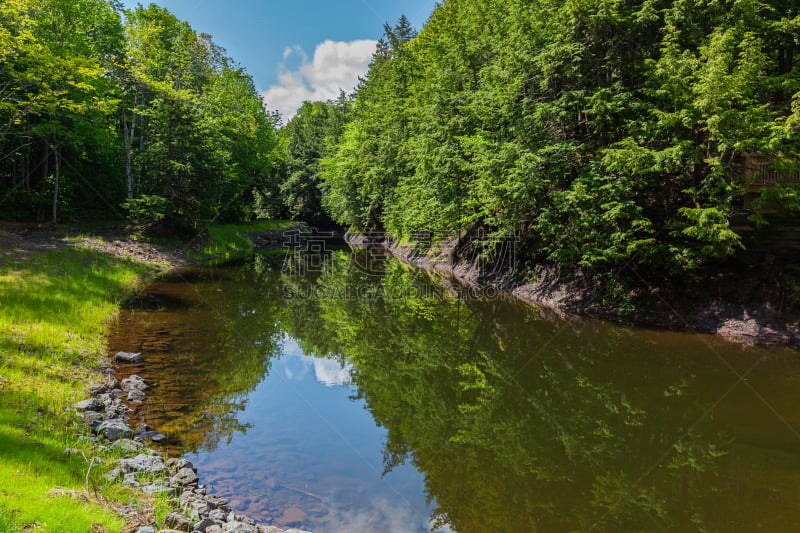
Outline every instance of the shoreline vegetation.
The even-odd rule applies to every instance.
[[[125,406],[115,397],[123,392],[109,387],[110,362],[105,344],[105,329],[123,301],[148,280],[173,269],[228,254],[250,253],[253,243],[237,237],[244,230],[260,232],[292,226],[285,221],[266,221],[249,226],[214,226],[210,234],[217,237],[197,244],[193,250],[182,249],[175,243],[159,245],[138,241],[118,230],[6,223],[0,225],[0,424],[0,533],[41,531],[70,533],[115,531],[149,533],[179,524],[196,525],[190,515],[185,523],[178,518],[203,497],[206,488],[194,482],[182,500],[170,500],[176,489],[149,494],[114,481],[109,472],[133,455],[140,457],[158,453],[128,439],[101,440],[88,428],[96,408],[106,420],[124,421]],[[137,474],[172,482],[185,466],[158,459],[166,468]],[[275,527],[257,526],[243,516],[226,513],[218,523],[241,523],[241,531],[282,531]],[[201,530],[212,532],[213,519]],[[217,510],[227,507],[216,500]],[[106,395],[107,405],[97,399]]]

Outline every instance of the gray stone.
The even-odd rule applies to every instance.
[[[224,529],[219,525],[212,525],[207,528],[205,533],[225,533]]]
[[[175,488],[167,486],[161,483],[152,483],[148,484],[142,485],[141,490],[148,494],[152,496],[157,496],[164,495],[168,497],[172,497],[176,495],[176,491]]]
[[[196,532],[206,533],[209,527],[217,525],[213,519],[208,518],[204,518],[204,519],[194,524],[191,531],[198,531]]]
[[[154,527],[150,526],[140,526],[136,531],[136,533],[156,533],[156,531]]]
[[[274,526],[259,525],[255,527],[257,528],[258,533],[283,533],[283,530],[279,528]]]
[[[161,529],[163,530],[159,530],[158,533],[181,533],[183,532],[173,529]]]
[[[132,436],[133,432],[132,430],[124,420],[118,419],[111,419],[103,422],[98,426],[96,432],[103,435],[107,439],[110,441],[115,441],[120,438]]]
[[[184,531],[190,531],[192,526],[191,522],[189,518],[181,514],[176,512],[172,512],[166,516],[165,521],[166,525],[177,530]]]
[[[304,530],[297,529],[295,528],[291,528],[293,529],[289,529],[282,532],[285,533],[311,533],[311,532]]]
[[[103,415],[101,413],[94,411],[86,411],[81,414],[83,419],[92,430],[96,431],[104,419]]]
[[[132,458],[126,459],[121,459],[118,461],[121,468],[127,472],[139,472],[152,475],[163,472],[166,468],[161,457],[144,454],[140,454]]]
[[[143,378],[137,375],[133,375],[128,378],[123,379],[121,383],[122,390],[129,392],[133,390],[144,390],[148,388],[148,386]]]
[[[171,479],[171,483],[176,485],[185,486],[193,484],[198,482],[198,477],[195,473],[191,468],[181,468]]]
[[[224,522],[227,516],[227,512],[222,509],[214,509],[208,512],[209,518],[216,520],[220,522]]]
[[[141,483],[137,480],[136,475],[135,473],[126,473],[124,475],[122,483],[126,485],[137,487],[141,486]]]
[[[140,390],[131,390],[128,394],[127,398],[129,402],[142,402],[146,398],[146,394]]]
[[[144,359],[141,353],[121,352],[117,352],[114,357],[114,361],[124,363],[137,364],[142,363]]]
[[[166,461],[166,465],[169,470],[176,472],[180,470],[185,468],[189,468],[196,473],[197,471],[196,467],[189,461],[185,459],[181,458],[171,458]]]
[[[192,501],[187,504],[182,506],[183,511],[193,520],[198,520],[209,511],[208,507],[205,501],[201,499],[196,500]]]
[[[113,482],[120,478],[123,474],[122,470],[119,468],[114,468],[102,476],[108,481]]]
[[[243,522],[237,521],[229,521],[223,525],[225,533],[257,533],[254,527],[250,525]]]
[[[73,408],[79,411],[102,411],[105,407],[102,401],[96,398],[88,398],[90,399],[83,400],[73,404]]]
[[[130,439],[124,438],[118,440],[112,444],[111,448],[114,450],[120,451],[124,453],[131,453],[137,451],[144,446],[140,443]]]
[[[253,520],[243,515],[238,514],[231,510],[227,517],[227,522],[240,522],[244,523],[248,525],[254,525],[255,523]]]
[[[206,497],[206,501],[210,509],[218,509],[222,510],[226,514],[230,512],[230,508],[228,504],[228,500],[220,496],[214,495]]]
[[[157,431],[152,430],[148,431],[137,431],[135,435],[134,434],[134,439],[141,442],[150,441],[156,443],[162,443],[168,440],[167,436]]]

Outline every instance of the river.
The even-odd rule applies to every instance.
[[[137,373],[151,384],[146,401],[134,406],[133,423],[143,420],[170,437],[168,452],[187,454],[212,492],[229,498],[236,510],[282,527],[301,527],[318,533],[454,531],[459,533],[553,531],[800,531],[800,358],[795,350],[777,347],[745,347],[710,336],[627,327],[581,318],[564,318],[426,274],[372,252],[341,249],[310,259],[302,255],[261,254],[228,266],[188,268],[154,282],[122,312],[110,330],[109,351],[142,351],[146,362],[136,368],[118,367],[118,378]]]

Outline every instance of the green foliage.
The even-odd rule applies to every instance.
[[[208,35],[197,33],[160,6],[138,7],[123,14],[116,0],[9,0],[0,5],[0,183],[8,192],[0,200],[0,217],[59,220],[62,215],[118,215],[125,201],[135,223],[147,227],[159,225],[198,230],[211,219],[243,220],[253,217],[256,194],[277,188],[274,168],[280,158],[275,116],[267,113],[251,79]],[[142,220],[143,209],[155,195],[167,201],[147,220]]]
[[[668,269],[695,268],[738,252],[742,247],[728,220],[742,205],[739,162],[742,155],[759,151],[779,159],[800,155],[797,132],[800,88],[800,44],[797,40],[798,6],[777,0],[728,4],[639,0],[627,3],[586,0],[563,2],[448,0],[438,7],[418,36],[401,20],[378,46],[369,72],[355,94],[349,121],[336,147],[321,163],[323,203],[335,220],[360,230],[383,229],[404,240],[418,231],[460,231],[480,226],[497,235],[521,234],[531,255],[564,264],[607,268],[636,261]],[[778,187],[773,191],[791,209],[790,188]]]

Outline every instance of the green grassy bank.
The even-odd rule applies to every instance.
[[[93,370],[106,361],[104,333],[106,325],[118,309],[118,302],[135,287],[137,282],[154,272],[154,267],[84,248],[33,250],[0,248],[0,533],[23,531],[78,532],[120,531],[125,522],[115,510],[119,505],[137,500],[133,492],[114,486],[97,493],[101,470],[97,467],[87,481],[88,462],[81,454],[64,454],[66,448],[80,448],[88,459],[96,453],[87,439],[78,437],[81,425],[67,406],[87,396],[86,389],[98,376]]]
[[[122,505],[137,503],[143,515],[163,514],[163,505],[129,488],[105,482],[102,477],[112,457],[89,442],[83,424],[68,406],[88,396],[86,390],[99,377],[95,369],[106,363],[105,327],[119,309],[119,302],[142,282],[170,265],[147,263],[121,257],[117,254],[97,251],[97,247],[76,245],[45,249],[29,242],[5,243],[0,239],[0,533],[43,531],[70,533],[123,531],[127,523],[119,511]],[[188,254],[195,260],[224,260],[252,253],[253,245],[247,234],[288,229],[293,223],[285,221],[261,221],[250,225],[212,225],[204,242]],[[70,241],[102,243],[102,239],[77,237]],[[89,473],[89,462],[94,456],[99,461]],[[82,454],[66,454],[65,449],[78,449]]]

